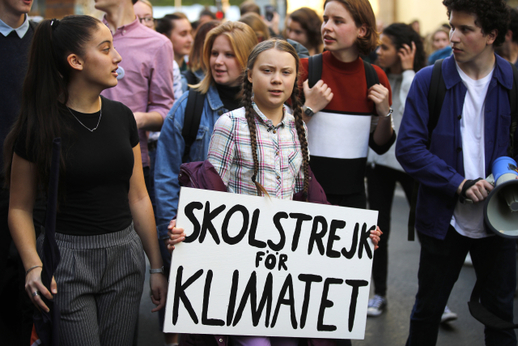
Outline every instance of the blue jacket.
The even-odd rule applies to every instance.
[[[427,149],[429,112],[428,107],[428,93],[433,67],[429,66],[419,71],[415,77],[408,96],[396,146],[396,156],[406,172],[420,183],[416,212],[416,229],[423,234],[440,239],[445,238],[458,197],[456,193],[458,187],[464,179],[464,171],[460,119],[467,90],[456,69],[454,56],[444,59],[442,72],[447,90],[437,125],[432,134],[430,149]],[[485,100],[485,165],[486,176],[490,174],[493,161],[498,157],[506,155],[509,142],[509,133],[511,121],[509,98],[509,92],[513,83],[513,73],[510,63],[496,55],[496,64]],[[515,133],[515,144],[518,138]]]
[[[185,148],[185,143],[182,133],[187,102],[189,92],[186,92],[175,103],[165,119],[157,145],[154,180],[155,184],[155,190],[158,236],[161,240],[167,238],[167,227],[170,221],[176,216],[180,186],[178,180],[178,176]],[[219,116],[227,112],[220,98],[216,87],[212,85],[207,92],[196,140],[192,145],[190,150],[189,161],[201,161],[205,160],[214,126]]]

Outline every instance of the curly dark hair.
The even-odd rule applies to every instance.
[[[510,16],[511,20],[510,21],[509,28],[512,32],[513,36],[512,41],[516,43],[518,43],[518,9],[516,8],[511,8],[510,11]]]
[[[510,11],[507,3],[503,0],[442,0],[447,9],[447,14],[449,18],[452,11],[459,11],[474,14],[476,17],[475,24],[481,28],[483,34],[488,34],[495,30],[496,30],[498,34],[493,44],[494,47],[500,46],[505,40],[505,36],[509,26],[510,18]]]
[[[414,58],[413,70],[416,72],[422,68],[426,66],[426,56],[424,50],[423,43],[418,33],[414,31],[410,25],[403,23],[395,23],[390,25],[383,30],[383,34],[390,37],[397,51],[402,48],[405,43],[410,47],[412,42],[415,42],[416,50]]]

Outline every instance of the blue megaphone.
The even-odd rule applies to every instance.
[[[503,156],[494,161],[492,168],[492,172],[495,183],[495,187],[491,192],[486,200],[484,208],[484,220],[486,227],[498,235],[509,238],[518,238],[518,170],[516,161],[509,157]]]

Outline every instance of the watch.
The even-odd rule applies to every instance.
[[[391,107],[389,107],[389,111],[387,115],[384,117],[386,118],[390,117],[393,113],[393,108]]]
[[[315,114],[311,108],[304,105],[302,108],[303,111],[305,115],[307,115],[309,117],[313,117],[314,113]]]
[[[160,267],[162,268],[154,269],[149,269],[149,273],[151,274],[155,274],[159,273],[163,274],[164,272],[164,266]]]

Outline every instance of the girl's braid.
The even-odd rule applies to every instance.
[[[301,103],[299,97],[299,90],[297,82],[298,78],[297,76],[294,84],[294,88],[291,97],[291,101],[293,109],[293,113],[295,120],[296,128],[299,139],[300,144],[303,157],[303,166],[302,164],[304,179],[303,191],[307,201],[309,189],[309,157],[308,144],[302,118],[302,114]]]
[[[250,138],[251,148],[254,164],[254,172],[252,176],[252,180],[256,186],[257,191],[257,195],[260,196],[264,193],[268,195],[264,188],[257,181],[257,175],[259,170],[259,166],[257,150],[257,135],[255,121],[255,113],[253,109],[252,102],[252,85],[246,76],[244,79],[243,94],[243,105],[245,109],[245,115],[249,129],[250,133]]]

